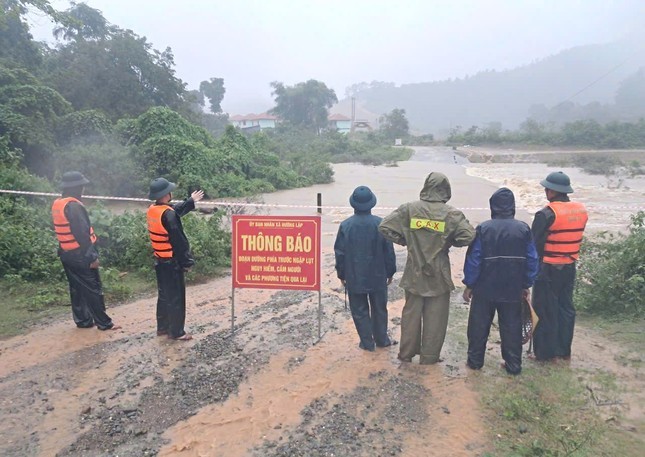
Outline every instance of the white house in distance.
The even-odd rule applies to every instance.
[[[333,114],[328,116],[329,126],[330,128],[335,130],[340,133],[350,133],[351,129],[351,119],[341,114]]]
[[[279,121],[278,117],[267,113],[255,114],[251,113],[246,115],[234,115],[229,117],[229,122],[235,127],[246,133],[252,133],[262,131],[268,129],[274,129]],[[351,119],[341,114],[333,114],[328,116],[329,128],[341,133],[350,133],[351,129]]]
[[[233,126],[239,128],[244,131],[249,132],[261,131],[267,129],[271,129],[275,128],[278,119],[276,116],[266,113],[257,114],[237,115],[229,117],[229,120]]]

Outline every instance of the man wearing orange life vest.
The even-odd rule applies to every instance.
[[[71,171],[63,174],[61,186],[62,192],[62,197],[55,200],[52,205],[52,215],[54,228],[59,244],[58,254],[63,265],[69,286],[73,318],[78,328],[90,328],[96,325],[99,330],[114,330],[122,328],[114,324],[106,312],[99,271],[99,261],[96,246],[96,237],[90,222],[88,214],[81,200],[83,189],[90,182],[80,172]]]
[[[172,192],[177,186],[163,178],[156,178],[150,184],[149,199],[156,201],[149,208],[147,214],[147,221],[149,234],[154,253],[156,274],[158,287],[158,298],[156,311],[157,327],[157,336],[166,335],[172,339],[183,341],[189,340],[193,337],[184,330],[186,308],[185,303],[185,280],[184,275],[194,264],[188,241],[184,233],[180,218],[195,208],[195,203],[201,200],[204,194],[202,190],[193,192],[190,198],[182,202],[171,206]]]
[[[538,253],[541,259],[540,271],[533,287],[533,306],[540,319],[533,335],[535,358],[544,361],[559,358],[565,360],[570,360],[576,313],[573,303],[573,294],[576,272],[576,262],[578,258],[584,230],[588,219],[587,211],[582,203],[572,202],[567,195],[573,192],[569,177],[562,172],[552,172],[541,182],[549,204],[536,213],[532,226],[532,231]]]

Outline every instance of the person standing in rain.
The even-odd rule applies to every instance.
[[[164,178],[155,178],[150,185],[149,199],[156,202],[148,208],[147,221],[150,240],[154,251],[155,266],[158,288],[158,297],[156,310],[157,328],[157,336],[166,335],[171,339],[183,341],[191,340],[192,336],[184,331],[186,308],[185,285],[185,274],[194,264],[194,260],[190,251],[189,243],[184,233],[180,218],[195,208],[195,203],[203,198],[204,192],[200,190],[192,192],[191,197],[180,203],[171,206],[172,192],[177,186],[173,183],[168,181]]]
[[[522,354],[521,301],[523,296],[528,297],[530,289],[538,272],[538,259],[530,228],[527,224],[514,218],[515,212],[514,194],[507,188],[499,188],[490,198],[491,219],[484,222],[477,226],[475,239],[468,249],[465,261],[463,283],[467,286],[462,296],[466,302],[471,302],[468,324],[468,353],[467,366],[472,369],[480,369],[483,365],[490,328],[496,311],[498,316],[502,356],[504,360],[503,366],[509,374],[518,375],[521,371]]]
[[[68,280],[69,286],[73,320],[78,328],[90,328],[95,325],[100,330],[116,330],[122,327],[114,324],[106,312],[101,280],[99,274],[99,257],[96,245],[97,238],[91,225],[87,211],[81,201],[84,186],[90,183],[79,171],[70,171],[63,174],[61,186],[62,196],[54,201],[52,205],[52,216],[55,233],[59,244],[58,254]]]
[[[379,230],[386,239],[407,247],[407,260],[400,285],[405,291],[405,302],[401,319],[401,340],[398,358],[405,362],[410,362],[415,355],[420,354],[420,364],[431,364],[439,362],[448,322],[450,293],[455,288],[451,278],[450,262],[448,253],[451,246],[468,246],[474,238],[475,231],[462,212],[446,203],[451,197],[451,188],[447,177],[443,173],[432,172],[427,177],[420,195],[420,200],[403,204],[381,222]]]
[[[570,201],[568,194],[573,193],[569,178],[564,172],[551,172],[540,184],[545,188],[545,194],[549,203],[535,215],[531,228],[538,253],[541,259],[540,270],[533,289],[533,306],[539,318],[533,337],[535,359],[545,361],[560,358],[564,360],[570,360],[576,313],[573,303],[573,295],[576,272],[576,263],[588,217],[585,206],[581,203]]]
[[[388,313],[387,308],[387,287],[391,282],[396,269],[396,259],[392,243],[383,238],[378,229],[381,218],[371,214],[371,209],[375,206],[377,198],[367,186],[358,186],[348,200],[354,209],[354,215],[343,221],[340,225],[334,246],[337,275],[347,292],[353,320],[360,339],[359,348],[369,351],[375,351],[375,346],[384,347],[393,345],[397,342],[390,339],[387,332]]]

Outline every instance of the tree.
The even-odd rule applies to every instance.
[[[32,75],[25,70],[17,69],[7,69],[0,66],[0,136],[8,137],[12,148],[22,150],[25,164],[33,172],[43,175],[51,175],[52,170],[50,165],[51,153],[56,146],[56,139],[55,134],[60,118],[71,111],[71,105],[55,90],[43,85]]]
[[[41,60],[41,56],[39,48],[33,40],[27,23],[23,18],[27,11],[23,5],[15,1],[3,0],[0,6],[0,59],[31,69],[40,64]]]
[[[210,111],[214,114],[220,113],[222,109],[220,104],[224,97],[225,91],[223,78],[210,78],[210,81],[201,81],[199,90],[201,94],[209,100],[210,106]]]
[[[45,63],[45,81],[61,93],[76,109],[83,110],[99,109],[105,112],[112,121],[124,117],[136,117],[154,106],[165,106],[178,110],[186,107],[185,94],[185,84],[175,76],[174,57],[170,48],[162,52],[155,50],[145,37],[140,37],[130,30],[123,30],[113,27],[110,36],[95,40],[80,40],[72,41],[49,55]]]
[[[269,112],[278,116],[285,121],[293,125],[313,129],[317,132],[327,127],[329,110],[338,100],[333,89],[329,89],[323,82],[312,79],[292,86],[286,86],[282,83],[276,81],[271,83],[272,91],[276,105]]]
[[[403,138],[409,135],[409,124],[407,119],[405,110],[396,108],[388,114],[384,114],[380,119],[380,129],[386,137],[390,139]]]
[[[54,37],[58,39],[62,37],[65,41],[78,40],[92,40],[105,39],[110,33],[111,29],[107,21],[99,10],[90,7],[84,3],[71,2],[72,7],[63,14],[67,19],[66,23],[58,25],[53,31]]]

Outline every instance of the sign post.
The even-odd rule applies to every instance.
[[[233,215],[232,222],[232,281],[231,334],[234,334],[234,293],[236,288],[252,288],[319,291],[318,324],[318,337],[321,337],[321,223],[321,216],[265,216]]]

